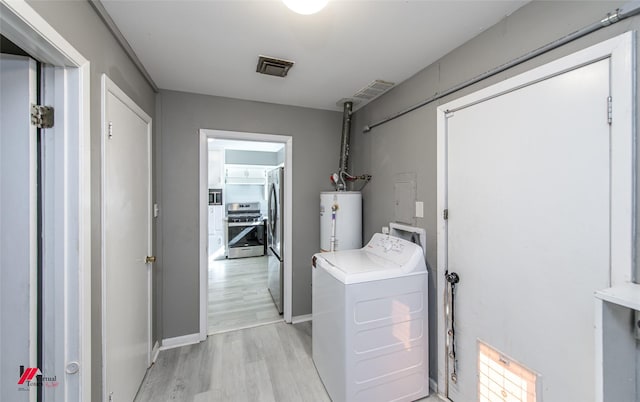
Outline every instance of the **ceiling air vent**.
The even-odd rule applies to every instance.
[[[259,73],[269,75],[280,77],[285,77],[292,66],[295,62],[286,60],[269,57],[260,55],[259,58],[256,71]]]
[[[365,87],[359,90],[353,97],[367,100],[371,100],[375,98],[388,90],[396,84],[394,83],[381,80],[374,80]]]

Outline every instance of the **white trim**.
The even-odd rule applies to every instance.
[[[283,314],[284,322],[292,323],[292,213],[293,209],[292,172],[292,144],[293,140],[292,136],[255,133],[224,131],[209,129],[199,129],[199,136],[199,253],[200,273],[199,277],[200,285],[200,314],[199,319],[201,340],[205,340],[208,333],[207,313],[208,299],[207,285],[208,281],[208,258],[207,254],[208,234],[208,188],[207,176],[208,172],[207,159],[208,154],[207,143],[207,138],[280,143],[285,144],[284,180],[285,184],[284,195],[285,206],[284,213],[284,247],[285,251],[284,272],[284,292]]]
[[[89,62],[50,25],[24,0],[0,0],[0,22],[2,22],[2,34],[28,53],[41,61],[57,66],[80,67]]]
[[[447,208],[447,155],[446,142],[447,124],[446,113],[453,110],[458,110],[551,76],[559,74],[599,60],[610,59],[611,70],[611,91],[613,99],[613,122],[611,130],[611,281],[613,286],[630,281],[632,276],[634,255],[635,205],[635,80],[634,72],[635,64],[634,43],[634,32],[628,32],[554,61],[438,107],[437,114],[437,252],[438,269],[437,283],[438,317],[438,387],[444,391],[445,377],[445,325],[443,303],[445,286],[444,275],[447,265],[447,221],[443,220],[442,211]],[[596,378],[596,390],[600,390],[602,378]]]
[[[603,323],[604,301],[601,299],[596,297],[594,300],[594,323],[595,357],[594,355],[595,363],[595,376],[596,380],[594,385],[595,391],[595,402],[604,402],[604,348]]]
[[[199,263],[200,269],[199,276],[200,290],[199,288],[200,296],[199,332],[201,341],[205,340],[208,334],[208,155],[207,134],[205,130],[200,130],[199,135],[199,215]]]
[[[241,325],[224,329],[222,330],[209,333],[208,336],[212,336],[225,333],[230,332],[238,331],[247,329],[259,327],[267,325],[275,324],[283,322],[283,319],[279,318],[271,321],[265,322],[261,322],[257,324],[251,324]]]
[[[296,324],[305,322],[312,321],[313,317],[312,314],[305,314],[307,315],[293,316],[291,322],[292,324]]]
[[[444,354],[446,342],[446,323],[444,311],[445,299],[445,288],[444,275],[448,266],[447,245],[448,233],[446,221],[443,216],[444,211],[448,206],[446,171],[447,163],[447,144],[444,138],[447,128],[447,120],[445,114],[438,109],[437,114],[437,202],[436,212],[437,218],[436,230],[437,234],[437,260],[436,281],[437,323],[436,328],[438,328],[437,336],[438,376],[437,380],[439,384],[437,388],[446,392],[445,387],[447,374],[445,368],[446,358]]]
[[[156,361],[160,351],[160,345],[158,341],[156,341],[152,349],[151,356],[151,364],[154,364]]]
[[[107,307],[106,292],[107,288],[106,273],[106,258],[108,251],[105,243],[106,239],[106,202],[107,198],[106,179],[107,164],[106,153],[106,142],[108,137],[107,104],[107,94],[111,93],[131,110],[142,120],[147,124],[147,166],[148,176],[147,181],[148,185],[147,212],[148,225],[147,232],[147,239],[148,249],[146,250],[147,256],[153,255],[153,212],[152,163],[153,159],[152,132],[152,118],[141,108],[104,73],[101,77],[101,203],[101,251],[101,302],[102,318],[101,322],[102,366],[102,382],[103,400],[108,400],[107,391],[107,341],[106,330],[107,324],[106,319]],[[153,264],[147,262],[147,368],[152,364],[152,280]]]
[[[57,94],[55,107],[65,111],[64,119],[56,122],[55,130],[63,135],[64,156],[56,161],[57,181],[66,185],[66,190],[57,221],[64,225],[65,241],[57,241],[54,246],[56,255],[64,256],[64,289],[56,289],[65,296],[64,317],[60,317],[64,327],[63,350],[55,352],[65,358],[64,365],[76,361],[81,369],[76,374],[58,373],[65,381],[63,400],[91,400],[91,207],[90,178],[91,173],[90,154],[90,63],[23,0],[0,0],[0,32],[39,61],[63,68],[55,77],[57,87],[63,90],[63,95]]]
[[[159,350],[161,351],[179,347],[195,344],[201,341],[200,337],[200,333],[195,333],[171,338],[163,339],[162,341],[162,345]]]

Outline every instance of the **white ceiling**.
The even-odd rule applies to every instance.
[[[316,15],[306,16],[295,14],[278,0],[198,0],[101,0],[105,7],[157,85],[164,89],[331,110],[341,110],[336,104],[341,98],[350,98],[360,89],[377,79],[400,83],[524,5],[528,1],[500,0],[496,1],[374,0],[330,0],[326,8]],[[286,78],[262,75],[255,72],[259,54],[296,61]]]

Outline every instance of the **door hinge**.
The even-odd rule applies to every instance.
[[[31,123],[38,128],[52,128],[54,124],[54,108],[49,106],[36,105],[34,103],[31,107]]]
[[[108,124],[108,137],[110,140],[113,136],[113,122],[110,121]]]
[[[607,99],[607,121],[610,126],[612,123],[612,98],[610,95]]]
[[[443,218],[444,220],[448,220],[448,209],[444,209],[443,212]]]

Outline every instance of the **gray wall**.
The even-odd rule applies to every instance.
[[[105,73],[147,113],[153,118],[155,110],[155,94],[87,1],[68,1],[52,0],[50,1],[29,1],[29,3],[45,20],[86,58],[90,61],[91,67],[90,88],[91,98],[90,102],[91,124],[91,210],[92,228],[91,233],[92,273],[91,309],[92,319],[92,338],[91,342],[92,354],[92,400],[101,400],[102,385],[101,380],[101,255],[100,251],[101,239],[100,207],[101,193],[101,173],[100,169],[101,151],[101,74]],[[157,328],[155,328],[153,339],[157,339]]]
[[[627,31],[640,28],[640,17],[635,17],[604,29],[494,77],[376,128],[368,134],[361,133],[363,127],[504,63],[593,22],[601,20],[609,12],[620,6],[622,2],[535,1],[522,8],[390,91],[355,114],[351,147],[353,173],[367,172],[373,175],[373,179],[363,192],[364,204],[364,239],[368,238],[394,218],[393,191],[394,174],[413,172],[417,174],[417,200],[424,201],[425,217],[417,219],[417,225],[427,230],[427,257],[430,270],[430,377],[437,379],[435,288],[437,263],[436,258],[436,109],[439,105],[555,59]]]
[[[338,166],[341,119],[341,113],[169,91],[162,90],[156,99],[160,122],[159,133],[161,148],[157,156],[160,163],[159,177],[160,203],[159,241],[162,246],[159,265],[162,272],[162,338],[170,338],[199,332],[199,274],[198,249],[199,245],[198,196],[198,166],[199,128],[293,136],[293,165],[291,170],[293,177],[293,316],[311,313],[311,283],[310,258],[319,248],[319,192],[330,189],[329,175]]]

